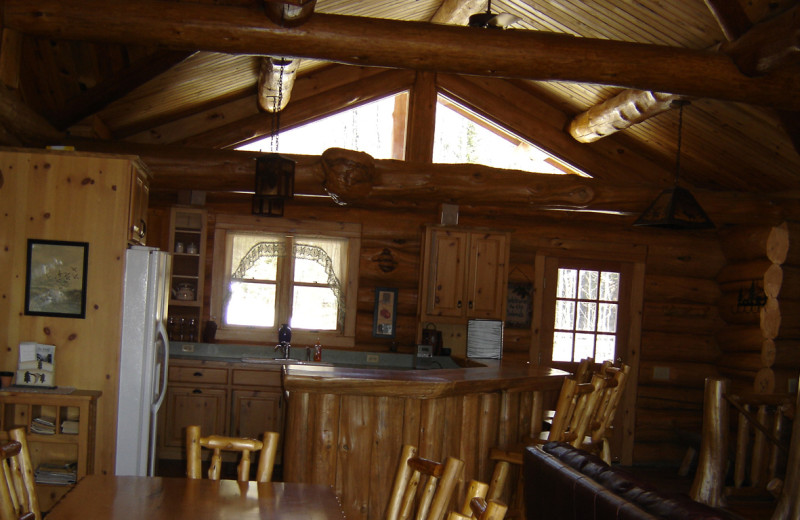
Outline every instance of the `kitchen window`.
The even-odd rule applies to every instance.
[[[286,322],[293,330],[292,342],[296,344],[312,344],[319,337],[324,345],[351,346],[354,341],[358,263],[360,244],[360,225],[328,222],[301,222],[282,219],[267,219],[219,215],[216,225],[214,265],[212,287],[212,319],[218,323],[217,335],[220,339],[277,343],[277,329]]]

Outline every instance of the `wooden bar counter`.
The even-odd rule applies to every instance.
[[[491,447],[510,447],[540,430],[540,421],[531,421],[532,411],[555,402],[565,371],[497,362],[497,366],[433,370],[384,370],[305,365],[289,365],[284,368],[283,381],[288,398],[286,427],[284,437],[284,481],[331,485],[340,498],[347,518],[376,520],[383,517],[402,444],[412,444],[419,447],[420,456],[440,461],[451,455],[465,461],[463,481],[459,483],[456,496],[463,496],[465,484],[472,478],[488,482],[493,468],[488,456]]]

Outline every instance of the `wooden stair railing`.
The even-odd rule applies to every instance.
[[[701,441],[697,471],[690,492],[691,499],[716,507],[726,507],[729,497],[772,498],[780,492],[782,474],[786,471],[789,446],[783,439],[787,432],[788,420],[795,413],[789,394],[773,395],[734,395],[728,393],[729,380],[717,377],[706,378]],[[728,439],[735,430],[735,440],[732,450]],[[726,478],[732,461],[732,479]],[[733,416],[737,418],[734,431],[732,420]]]

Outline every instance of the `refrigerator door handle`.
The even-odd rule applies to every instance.
[[[164,343],[163,353],[163,357],[161,360],[161,365],[162,367],[161,372],[163,384],[159,387],[159,393],[152,405],[153,413],[157,412],[163,402],[166,393],[168,370],[169,348],[169,342],[166,329],[162,321],[158,321],[158,333],[159,339]]]

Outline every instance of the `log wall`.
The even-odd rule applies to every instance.
[[[638,386],[634,396],[635,407],[631,416],[635,418],[633,461],[678,465],[685,451],[684,432],[699,432],[702,420],[702,390],[705,377],[719,374],[717,364],[721,356],[718,340],[729,327],[721,315],[719,304],[722,295],[716,278],[726,269],[726,259],[715,232],[699,233],[673,232],[633,228],[626,222],[609,222],[595,216],[557,219],[544,215],[526,222],[498,216],[484,216],[462,207],[458,225],[512,229],[510,280],[519,282],[534,279],[536,253],[582,254],[595,248],[601,256],[614,253],[624,258],[645,249],[644,300]],[[336,206],[329,202],[306,202],[295,199],[287,208],[286,216],[292,218],[348,221],[362,224],[362,245],[359,282],[356,350],[386,351],[393,347],[409,353],[415,344],[416,322],[422,231],[423,224],[438,222],[439,215],[433,211],[371,210]],[[397,336],[394,340],[372,338],[375,287],[395,287],[399,289]],[[535,320],[530,329],[506,329],[504,339],[504,358],[524,364],[529,358],[539,324]],[[209,288],[214,224],[217,212],[249,213],[249,201],[209,200],[209,236],[206,275]],[[388,248],[397,263],[393,271],[385,273],[378,268],[376,256]],[[168,226],[167,207],[151,207],[151,222]],[[796,362],[785,344],[780,344],[780,354],[776,345],[775,356],[789,363]],[[152,236],[167,236],[150,226]],[[204,313],[208,317],[208,293]],[[742,336],[738,329],[730,337]]]

